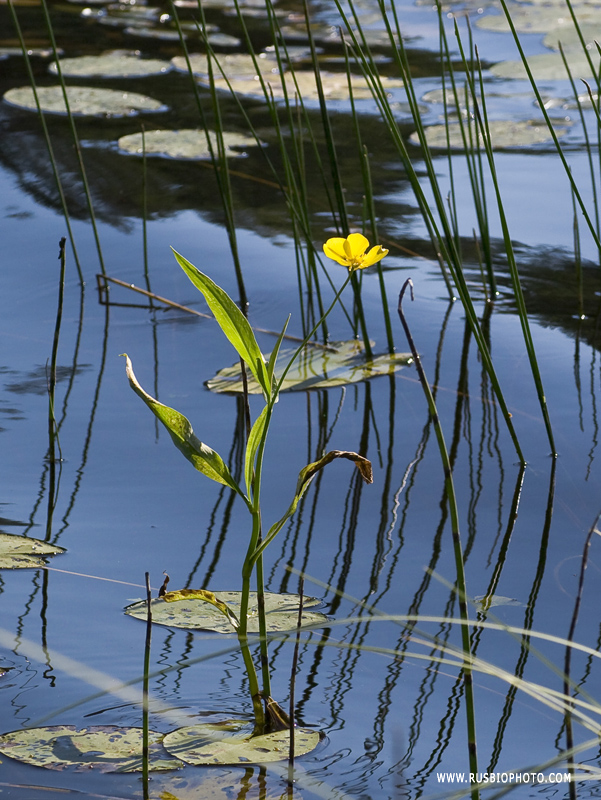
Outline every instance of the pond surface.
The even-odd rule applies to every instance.
[[[121,353],[128,353],[144,389],[189,417],[197,434],[238,471],[241,467],[243,413],[239,397],[209,391],[205,383],[236,357],[214,321],[153,302],[113,283],[109,305],[100,303],[95,281],[101,265],[66,116],[45,115],[86,286],[81,285],[69,245],[54,408],[59,427],[60,467],[53,487],[48,459],[47,365],[52,351],[59,282],[58,242],[67,232],[38,115],[3,101],[0,108],[1,305],[0,420],[1,462],[0,531],[46,540],[66,549],[41,568],[1,571],[0,733],[44,725],[140,726],[145,624],[123,613],[126,605],[143,598],[146,571],[156,591],[168,572],[171,587],[237,591],[250,528],[242,502],[191,469],[128,385]],[[566,724],[561,710],[521,681],[562,693],[565,647],[533,636],[537,632],[566,638],[573,617],[587,535],[601,509],[599,439],[599,278],[596,249],[579,216],[583,284],[581,305],[574,251],[574,214],[567,177],[551,142],[499,150],[496,163],[559,457],[552,458],[513,297],[497,214],[491,215],[492,252],[499,294],[487,307],[472,232],[476,222],[464,155],[433,151],[439,182],[449,192],[451,162],[465,267],[527,465],[522,471],[459,302],[451,303],[410,183],[372,100],[357,100],[362,136],[369,152],[380,241],[391,251],[382,265],[397,352],[409,350],[396,315],[398,291],[410,276],[416,299],[404,308],[435,396],[454,471],[471,616],[527,632],[475,628],[472,651],[491,667],[474,674],[479,769],[484,773],[565,772]],[[315,480],[289,524],[265,553],[267,590],[297,593],[302,571],[307,595],[320,597],[331,625],[302,635],[295,689],[297,722],[325,734],[316,751],[298,759],[294,792],[274,767],[194,768],[154,773],[146,788],[138,775],[44,769],[1,756],[0,791],[7,797],[31,800],[69,797],[152,798],[416,798],[469,792],[469,783],[451,784],[445,773],[469,773],[463,682],[452,647],[461,647],[455,584],[455,559],[440,456],[415,367],[409,365],[391,375],[333,388],[285,393],[275,410],[263,478],[263,512],[268,524],[282,516],[292,498],[299,470],[331,449],[354,450],[372,459],[375,482],[363,486],[348,462],[335,462]],[[106,275],[206,314],[206,305],[173,259],[172,246],[238,300],[239,291],[219,194],[210,163],[153,157],[146,160],[119,151],[119,137],[163,127],[172,130],[200,127],[188,75],[174,70],[150,77],[67,79],[67,83],[139,93],[157,100],[163,110],[141,116],[76,119]],[[301,337],[308,294],[299,288],[291,215],[258,146],[229,161],[238,246],[252,325],[277,332],[291,313],[289,333]],[[150,692],[158,704],[149,727],[163,733],[222,715],[247,718],[251,711],[243,663],[234,637],[153,625]],[[182,52],[178,41],[139,33],[158,29],[155,16],[133,31],[115,17],[138,9],[55,3],[49,9],[58,44],[66,58],[126,49],[167,63]],[[541,119],[527,81],[495,78],[488,66],[517,56],[510,34],[475,28],[492,119]],[[418,95],[441,88],[437,13],[431,6],[397,3]],[[363,226],[361,167],[348,100],[332,98],[328,103],[352,228]],[[596,534],[591,542],[574,640],[596,651],[601,645],[601,558]],[[574,179],[592,208],[589,164],[579,112],[557,104],[554,117],[568,128],[564,139]],[[598,727],[601,690],[597,653],[573,652],[570,674]],[[312,238],[317,250],[336,230],[321,177],[307,169]],[[387,352],[378,273],[369,269],[362,277],[362,302],[376,353]],[[294,643],[272,642],[273,696],[287,708]],[[270,115],[261,101],[243,96],[241,103],[278,170],[282,167]],[[25,2],[15,8],[29,48],[48,47],[42,9]],[[596,732],[574,721],[574,742],[592,741],[575,759],[598,778],[601,756]],[[21,55],[10,54],[0,64],[1,94],[30,83]],[[241,38],[239,21],[218,6],[206,11],[215,33]],[[225,128],[248,134],[239,106],[225,93],[220,100]],[[518,796],[568,796],[568,785],[524,782]],[[327,321],[331,341],[349,341],[355,333],[338,308]],[[0,47],[19,46],[7,5],[0,4]],[[48,56],[31,55],[37,86],[56,85]],[[272,44],[264,17],[247,16],[257,51]],[[319,2],[310,13],[326,26],[340,23],[334,6]],[[376,2],[357,6],[367,27],[383,30]],[[552,97],[570,97],[569,82],[543,79],[540,89]],[[339,44],[324,41],[330,71],[344,70]],[[380,614],[428,616],[412,632]],[[540,32],[522,36],[527,55],[546,53]],[[425,124],[440,124],[444,105],[423,102]],[[281,25],[297,19],[303,9],[281,0]],[[400,105],[398,127],[407,141],[415,126]],[[599,783],[586,779],[577,784],[578,796],[596,796]],[[220,54],[244,51],[231,40],[214,40]],[[427,186],[420,149],[412,147],[416,170]],[[325,265],[335,286],[341,286],[346,271]],[[384,46],[382,74],[398,78]],[[307,100],[311,123],[320,126],[318,103]],[[271,333],[256,334],[265,353],[274,347]],[[405,103],[404,91],[391,87],[393,102]],[[259,397],[250,398],[253,417],[262,409]],[[494,595],[488,611],[476,601]],[[191,52],[202,49],[189,32]],[[590,108],[583,117],[595,129]]]

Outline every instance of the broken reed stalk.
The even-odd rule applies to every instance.
[[[47,529],[46,534],[50,539],[53,514],[56,501],[57,490],[56,483],[56,452],[55,448],[57,444],[60,458],[60,443],[58,437],[58,430],[55,412],[55,399],[56,377],[57,357],[64,302],[64,290],[66,266],[65,248],[66,238],[62,237],[59,243],[59,259],[60,263],[57,311],[51,356],[48,371],[48,436],[49,442],[47,455],[49,471],[48,506]]]
[[[472,673],[472,658],[466,583],[462,545],[460,535],[458,508],[454,487],[452,469],[435,401],[424,370],[402,307],[403,298],[408,287],[413,301],[413,283],[409,278],[404,284],[399,295],[398,314],[408,342],[425,396],[436,436],[444,472],[446,494],[451,522],[456,571],[456,588],[460,617],[463,623],[461,629],[464,660],[462,669],[464,680],[467,722],[469,763],[471,773],[477,773],[478,769],[476,738],[475,707]],[[472,800],[479,800],[479,790],[475,787],[471,791]]]

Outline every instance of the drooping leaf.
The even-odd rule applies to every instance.
[[[288,759],[290,736],[289,731],[277,731],[264,735],[252,736],[253,723],[235,719],[216,723],[207,723],[181,728],[166,735],[164,741],[165,746],[171,754],[192,765],[244,765],[268,763]],[[296,757],[307,754],[317,747],[322,738],[319,732],[304,728],[294,728],[294,749]]]
[[[168,430],[175,445],[197,470],[214,481],[230,487],[244,498],[243,493],[218,453],[202,442],[196,437],[188,419],[177,411],[161,403],[145,392],[137,380],[129,356],[123,354],[126,359],[126,373],[132,389],[138,394]]]
[[[352,451],[342,451],[337,450],[329,452],[317,461],[308,465],[300,471],[294,497],[284,516],[270,528],[261,544],[255,551],[252,556],[254,562],[275,537],[289,518],[293,515],[300,501],[316,474],[335,459],[342,458],[350,460],[354,462],[364,482],[370,484],[374,481],[371,462],[366,458]]]
[[[150,155],[181,160],[204,160],[212,158],[207,141],[207,136],[204,130],[190,129],[178,130],[156,130],[146,131],[143,138],[142,133],[135,133],[126,135],[118,139],[118,147],[124,153],[130,155]],[[225,154],[229,157],[240,157],[245,155],[243,148],[256,147],[257,143],[255,138],[244,134],[227,132],[222,132]],[[217,152],[217,140],[214,132],[208,131],[213,148],[213,152]]]
[[[210,604],[220,611],[235,628],[239,628],[239,622],[237,617],[233,611],[222,601],[217,598],[214,593],[207,590],[182,589],[180,590],[165,592],[161,596],[162,600],[169,603],[197,599]]]
[[[66,91],[72,115],[100,117],[131,117],[143,112],[165,112],[168,107],[149,97],[137,93],[90,87],[69,86]],[[61,86],[37,87],[37,93],[42,111],[51,114],[67,115]],[[25,86],[11,89],[5,93],[3,99],[7,103],[29,111],[38,111],[32,87]]]
[[[173,249],[176,259],[190,280],[203,295],[210,309],[226,337],[248,366],[267,399],[271,396],[271,385],[267,371],[266,364],[251,327],[244,315],[225,291]]]
[[[405,353],[384,354],[376,356],[371,360],[367,360],[363,343],[355,340],[345,342],[333,342],[327,349],[309,346],[304,349],[286,375],[280,391],[304,391],[316,389],[332,388],[358,382],[382,375],[390,375],[412,362],[411,354]],[[205,383],[211,391],[218,393],[242,393],[242,384],[240,371],[238,363],[219,371],[215,376]],[[281,350],[273,375],[278,383],[284,367],[295,351],[291,349]],[[248,390],[250,394],[259,394],[261,390],[256,381],[248,380]]]
[[[109,726],[97,726],[78,729],[71,725],[59,725],[14,731],[0,735],[0,753],[28,764],[55,770],[60,770],[71,767],[76,771],[123,772],[137,772],[142,770],[142,755],[143,733],[141,728]],[[163,734],[149,730],[149,770],[179,769],[184,765],[163,748]]]
[[[166,603],[162,598],[151,600],[152,623],[174,627],[197,630],[208,630],[224,634],[235,634],[235,627],[221,611],[200,599],[190,597],[178,602]],[[293,630],[297,628],[300,597],[294,594],[280,594],[265,592],[265,601],[267,630],[272,632]],[[321,600],[311,597],[303,597],[302,625],[326,625],[329,619],[325,614],[311,609],[320,604]],[[214,591],[214,596],[226,605],[231,612],[239,619],[240,612],[241,592],[231,591]],[[259,623],[256,593],[250,593],[247,625],[249,633],[259,633]],[[145,621],[147,617],[147,604],[145,600],[130,604],[124,609],[126,614]]]
[[[67,552],[64,548],[53,545],[37,539],[0,532],[0,569],[34,568],[46,565],[45,557]]]

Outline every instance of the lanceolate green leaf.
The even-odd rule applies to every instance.
[[[182,256],[173,250],[176,259],[190,280],[203,295],[210,309],[225,335],[241,357],[246,363],[262,389],[267,400],[271,397],[271,384],[268,376],[266,364],[251,327],[246,318],[227,293]]]
[[[286,522],[295,512],[299,502],[315,476],[320,470],[336,459],[343,458],[353,461],[358,469],[363,480],[367,483],[373,483],[373,475],[371,463],[368,459],[352,451],[342,451],[337,450],[329,452],[317,461],[306,466],[299,474],[294,498],[284,516],[270,528],[265,538],[259,547],[255,551],[251,560],[256,560],[281,529]]]
[[[148,394],[138,382],[133,370],[131,361],[127,355],[123,354],[126,359],[126,371],[131,387],[143,400],[168,430],[175,445],[197,470],[213,480],[233,489],[246,500],[245,496],[218,453],[202,442],[197,438],[188,419],[177,411],[161,403]]]
[[[253,478],[253,472],[257,450],[261,442],[265,435],[266,426],[268,426],[271,413],[271,407],[266,405],[254,424],[249,435],[246,448],[245,465],[245,478],[248,497],[252,500],[251,489]]]

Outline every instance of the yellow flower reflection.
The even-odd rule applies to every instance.
[[[378,262],[387,255],[389,251],[380,245],[376,245],[367,252],[370,243],[366,237],[358,233],[352,233],[345,239],[340,237],[330,238],[323,246],[324,253],[327,257],[348,268],[349,272],[368,267]]]

